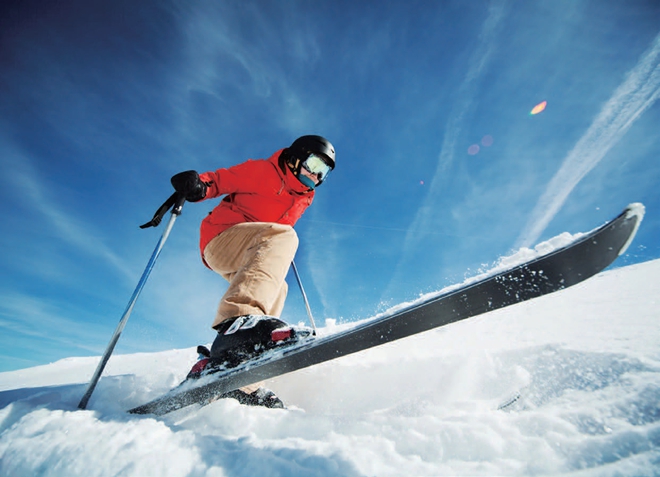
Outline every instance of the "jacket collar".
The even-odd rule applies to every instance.
[[[287,188],[291,191],[298,194],[314,194],[314,190],[300,182],[293,174],[288,167],[285,166],[283,171],[279,164],[279,158],[284,149],[281,149],[276,152],[268,159],[274,166]]]

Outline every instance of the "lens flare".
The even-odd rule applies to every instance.
[[[548,101],[544,101],[538,104],[531,110],[530,115],[535,115],[541,112],[546,108],[547,102]]]

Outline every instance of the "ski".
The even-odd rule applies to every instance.
[[[570,244],[522,264],[430,298],[341,332],[277,349],[228,370],[185,383],[163,396],[143,405],[130,409],[129,413],[162,415],[196,403],[205,404],[225,393],[253,383],[271,378],[462,320],[564,289],[588,279],[607,267],[626,250],[633,239],[644,215],[644,207],[640,204],[631,204],[617,217],[600,227],[581,236]]]

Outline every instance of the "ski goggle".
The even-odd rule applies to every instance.
[[[323,181],[325,179],[332,169],[332,167],[320,156],[316,154],[312,153],[303,161],[302,166],[309,172],[317,175],[319,181]]]

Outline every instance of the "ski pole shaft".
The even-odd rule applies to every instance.
[[[142,290],[169,235],[177,216],[180,215],[185,199],[176,197],[170,219],[150,259],[134,292],[104,353],[89,384],[85,393],[78,406],[79,409],[85,409],[92,394],[115,347],[125,326],[137,300]]]
[[[294,261],[292,261],[292,267],[301,291],[306,308],[308,316],[312,325],[313,330],[313,334],[315,335],[317,334],[317,330],[314,319],[312,315],[311,309],[306,295],[301,279]]]

